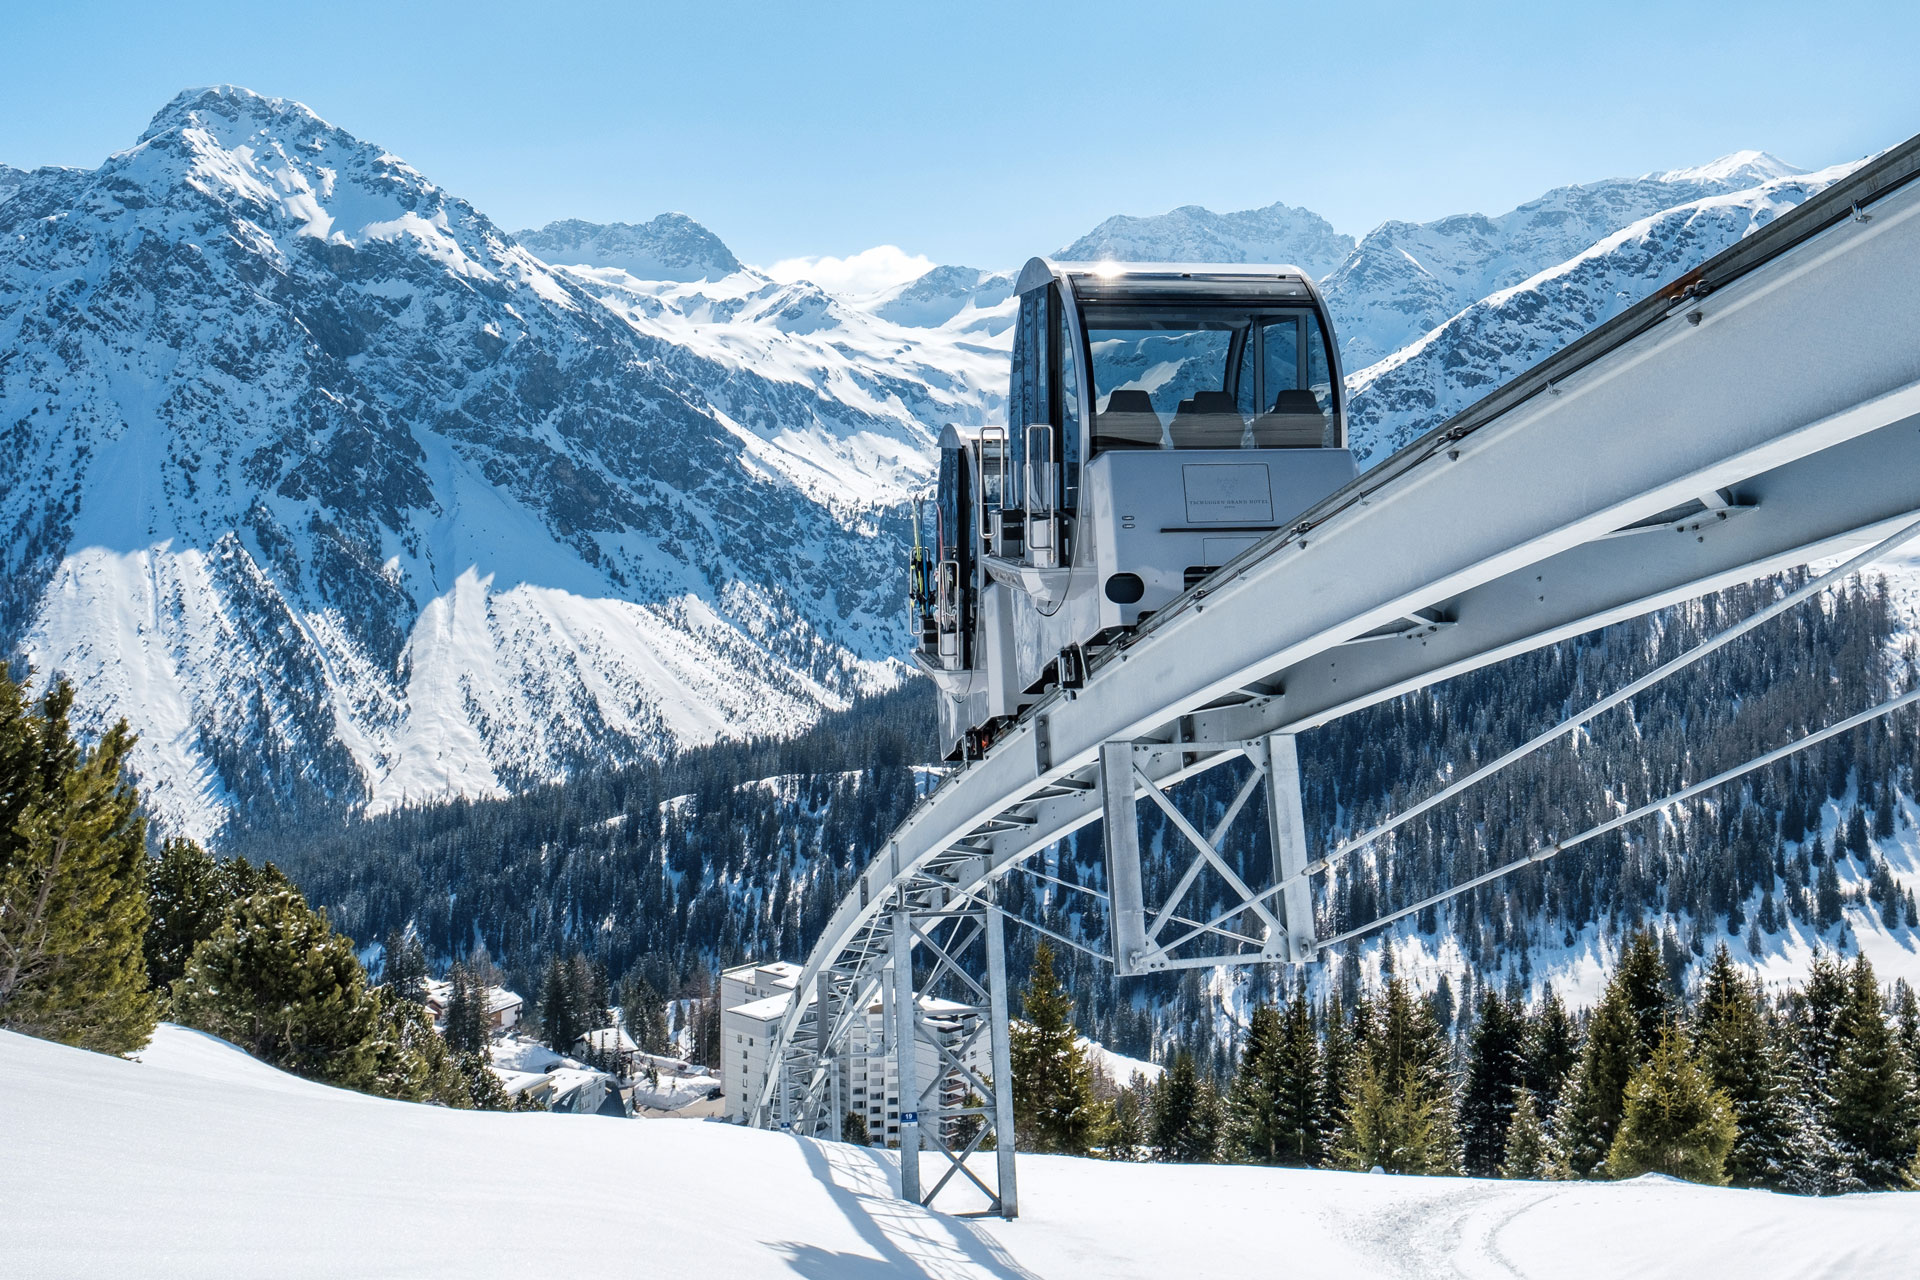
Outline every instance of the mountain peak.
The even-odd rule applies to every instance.
[[[560,265],[608,267],[624,270],[638,279],[686,282],[718,279],[742,270],[743,266],[716,234],[683,213],[668,211],[643,224],[589,222],[570,218],[514,234],[522,246],[546,261]]]
[[[304,104],[291,99],[270,97],[239,85],[221,84],[184,89],[157,112],[139,141],[144,142],[175,129],[197,126],[223,132],[217,125],[250,124],[259,127],[292,125],[297,128],[328,127],[326,122]]]
[[[1806,171],[1790,165],[1767,152],[1749,149],[1733,152],[1701,165],[1649,174],[1650,179],[1669,183],[1692,182],[1706,182],[1732,185],[1758,185],[1763,182],[1802,175]]]

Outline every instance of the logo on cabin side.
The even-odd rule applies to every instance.
[[[1187,521],[1190,523],[1252,524],[1273,522],[1273,507],[1267,466],[1263,464],[1234,463],[1230,464],[1189,464],[1182,467]]]

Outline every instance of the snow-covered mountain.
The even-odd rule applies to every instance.
[[[980,424],[1003,416],[1009,339],[1000,337],[1011,323],[1010,280],[998,294],[987,280],[945,298],[946,319],[934,327],[896,322],[889,311],[895,292],[855,303],[804,280],[779,283],[746,266],[714,280],[648,280],[619,267],[584,263],[555,269],[642,335],[659,340],[664,359],[722,403],[731,403],[728,384],[735,376],[766,384],[746,422],[779,444],[763,461],[808,496],[846,514],[903,504],[930,481],[932,441],[945,423]],[[850,434],[808,413],[807,402],[824,398],[891,429]],[[924,296],[919,304],[924,319],[940,307]]]
[[[720,279],[741,270],[743,266],[716,235],[682,213],[664,213],[644,224],[597,224],[574,220],[555,221],[539,229],[516,232],[513,237],[524,247],[549,263],[617,268],[642,279],[683,282]]]
[[[237,806],[493,792],[723,734],[791,729],[890,675],[902,643],[896,498],[925,476],[937,418],[992,413],[996,402],[945,365],[922,380],[877,380],[854,358],[827,372],[768,364],[754,350],[679,345],[642,315],[603,306],[597,282],[550,266],[398,158],[327,123],[299,104],[222,87],[181,94],[132,146],[95,169],[28,173],[0,207],[0,417],[10,436],[0,467],[0,648],[76,681],[89,723],[126,715],[142,734],[136,762],[163,825],[205,835]],[[772,347],[800,314],[835,307],[816,291],[784,287],[744,308],[736,328]],[[893,342],[891,326],[865,317],[876,343]]]
[[[0,416],[13,442],[0,463],[0,650],[76,680],[89,724],[126,714],[143,735],[137,763],[164,826],[206,835],[238,808],[493,793],[722,735],[790,729],[891,676],[902,634],[898,548],[905,500],[927,484],[940,425],[994,421],[1003,413],[1012,280],[1007,272],[946,265],[872,297],[848,298],[757,272],[685,214],[630,225],[563,221],[512,236],[387,152],[331,126],[301,105],[224,87],[181,94],[134,145],[94,169],[0,169]],[[1832,180],[1748,151],[1699,168],[1563,188],[1502,215],[1387,224],[1357,241],[1294,207],[1113,218],[1061,251],[1061,257],[1294,261],[1323,276],[1347,355],[1357,447],[1369,462]]]
[[[1388,221],[1356,241],[1336,233],[1316,215],[1283,204],[1225,215],[1189,206],[1155,217],[1110,219],[1057,256],[1132,261],[1292,262],[1318,274],[1335,323],[1350,392],[1352,436],[1363,466],[1371,464],[1851,170],[1851,163],[1809,174],[1760,151],[1740,151],[1702,166],[1558,188],[1501,215],[1460,214],[1425,223]],[[1344,243],[1337,263],[1325,255]]]
[[[1013,296],[1014,275],[960,266],[941,266],[864,304],[874,314],[904,326],[937,327],[958,323],[962,329],[978,329],[990,335],[1002,332],[1012,323],[1012,309],[1006,305]]]
[[[1117,216],[1107,219],[1086,235],[1059,250],[1055,257],[1068,261],[1141,261],[1230,263],[1287,263],[1301,267],[1318,279],[1337,268],[1356,249],[1353,237],[1336,231],[1323,217],[1308,210],[1277,203],[1267,207],[1221,214],[1196,206],[1185,206],[1160,215],[1144,217]]]
[[[1348,368],[1351,431],[1362,466],[1376,462],[1560,349],[1850,172],[1856,164],[1843,164],[1811,173],[1789,173],[1742,189],[1693,199],[1639,218],[1510,286],[1496,288],[1368,368]],[[1344,326],[1357,295],[1329,287],[1336,326]],[[1498,279],[1531,264],[1523,255],[1511,254]],[[1399,296],[1410,301],[1424,293],[1423,282],[1414,282]],[[1365,334],[1364,320],[1352,327]]]
[[[1334,310],[1346,368],[1350,374],[1404,348],[1478,300],[1520,284],[1585,252],[1589,247],[1631,225],[1669,209],[1799,176],[1801,172],[1761,152],[1745,151],[1701,167],[1558,188],[1501,215],[1461,214],[1426,223],[1386,222],[1362,238],[1351,255],[1322,282]]]
[[[7,200],[30,178],[30,172],[0,164],[0,202]]]

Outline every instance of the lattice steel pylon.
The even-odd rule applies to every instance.
[[[1118,976],[1237,963],[1305,962],[1314,955],[1314,924],[1310,886],[1298,875],[1307,862],[1297,749],[1293,735],[1276,734],[1245,741],[1204,743],[1110,742],[1101,747],[1100,764],[1114,968]],[[1183,754],[1201,744],[1222,759],[1243,755],[1253,767],[1213,829],[1203,834],[1140,764],[1143,758]],[[1185,841],[1188,861],[1174,887],[1161,903],[1151,907],[1145,902],[1136,805],[1143,797],[1155,804]],[[1251,887],[1223,854],[1224,839],[1258,790],[1263,790],[1274,883],[1287,885],[1277,899]],[[1224,883],[1244,927],[1190,921],[1177,914],[1186,895],[1205,876]],[[1167,939],[1168,926],[1179,925]]]
[[[901,892],[835,965],[822,968],[778,1068],[774,1120],[784,1129],[806,1136],[839,1140],[852,1088],[848,1049],[851,1027],[878,1003],[884,1028],[882,1044],[865,1043],[866,1054],[885,1053],[893,1089],[888,1105],[897,1106],[901,1196],[929,1206],[957,1178],[975,1186],[987,1199],[987,1211],[1010,1219],[1017,1214],[1014,1129],[1011,1066],[1003,915],[989,887],[958,895],[932,876]],[[929,1186],[923,1178],[922,1158],[929,1153],[943,1161]],[[994,1155],[990,1179],[975,1157],[990,1141]],[[915,948],[928,967],[916,975]],[[935,994],[945,989],[959,998],[947,999]]]

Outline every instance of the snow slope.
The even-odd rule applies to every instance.
[[[888,1154],[706,1123],[466,1113],[380,1100],[294,1080],[198,1033],[163,1025],[140,1062],[126,1062],[0,1032],[0,1097],[5,1097],[6,1153],[0,1176],[0,1274],[21,1279],[92,1274],[186,1277],[245,1275],[460,1277],[645,1270],[746,1280],[869,1280],[897,1276],[1008,1280],[1235,1278],[1269,1274],[1280,1259],[1289,1271],[1340,1276],[1656,1277],[1844,1275],[1862,1280],[1909,1275],[1917,1200],[1896,1194],[1810,1200],[1644,1179],[1618,1184],[1508,1183],[1242,1168],[1127,1165],[1035,1156],[1020,1161],[1023,1216],[1013,1224],[904,1207],[892,1197]]]

